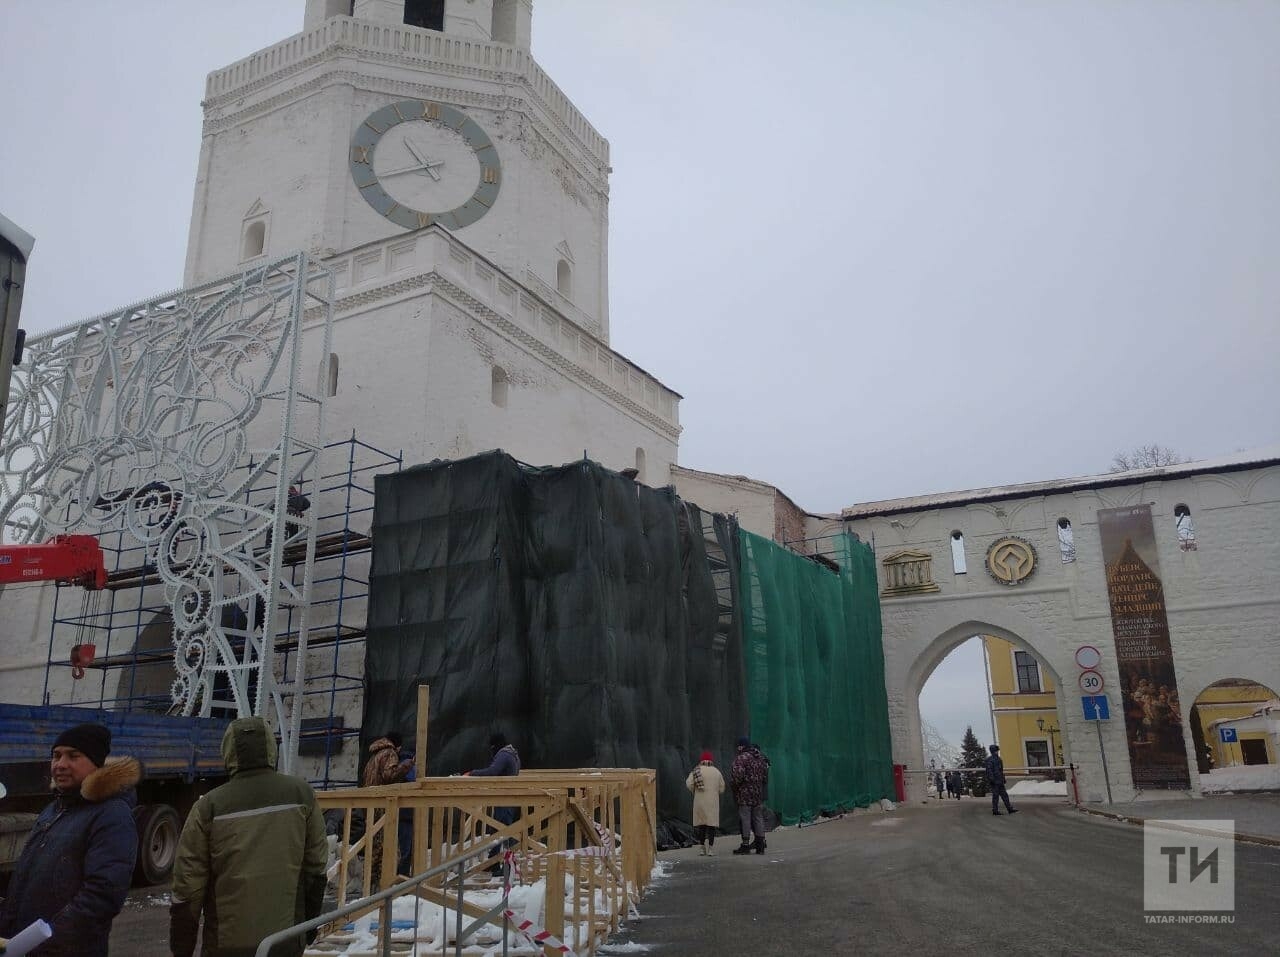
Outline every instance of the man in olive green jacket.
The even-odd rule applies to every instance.
[[[204,914],[203,957],[250,957],[265,936],[320,915],[326,880],[327,846],[323,819],[312,790],[305,781],[275,771],[277,752],[274,736],[260,717],[234,720],[223,737],[222,755],[231,780],[197,800],[184,826],[174,867],[171,900],[170,948],[174,957],[191,957],[195,950],[200,914]],[[297,957],[306,945],[301,936],[272,950],[273,957]]]

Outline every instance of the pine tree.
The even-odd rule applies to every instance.
[[[974,734],[972,727],[968,725],[962,741],[962,748],[961,767],[979,769],[983,769],[986,757],[985,750]],[[966,772],[965,777],[968,788],[974,796],[984,796],[987,792],[987,784],[984,772],[980,773]]]

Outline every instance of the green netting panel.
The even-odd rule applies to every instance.
[[[741,561],[740,589],[752,738],[772,760],[767,804],[787,823],[813,818],[822,812],[867,805],[894,794],[877,580],[872,550],[849,535],[835,537],[829,557],[839,564],[839,573],[751,533],[740,531]]]

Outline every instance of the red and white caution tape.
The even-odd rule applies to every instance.
[[[548,947],[557,952],[574,956],[572,951],[565,943],[531,921],[520,918],[512,909],[508,908],[503,911],[504,915],[521,935],[537,946]],[[599,857],[611,857],[616,847],[614,833],[598,823],[593,822],[602,844],[597,846],[554,852],[554,855],[572,857],[580,856]],[[519,879],[520,871],[515,852],[509,849],[504,852],[504,895],[510,897],[512,875]]]
[[[573,957],[573,951],[564,943],[544,929],[538,927],[530,921],[521,919],[511,910],[507,909],[503,913],[513,924],[519,933],[534,944],[541,947],[548,947],[559,953],[568,954]]]
[[[567,945],[544,929],[537,926],[531,921],[521,918],[509,907],[503,911],[504,915],[514,926],[519,933],[531,942],[540,947],[549,947],[559,953],[569,954],[574,957],[573,952]],[[505,871],[507,876],[504,877],[504,896],[509,897],[511,888],[510,875],[520,875],[514,852],[508,849],[504,854]]]
[[[602,842],[600,846],[591,846],[563,851],[553,853],[561,856],[574,857],[582,856],[587,857],[611,857],[615,850],[614,833],[597,822],[592,822],[598,835]]]

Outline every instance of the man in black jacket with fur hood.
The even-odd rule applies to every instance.
[[[0,909],[0,937],[10,938],[39,918],[48,921],[54,936],[36,952],[42,957],[106,957],[112,921],[123,906],[135,868],[138,839],[132,812],[135,802],[134,788],[140,778],[140,765],[131,757],[108,760],[111,738],[109,729],[99,724],[81,724],[61,733],[52,748],[51,772],[56,797],[39,815],[10,881],[9,894]]]

